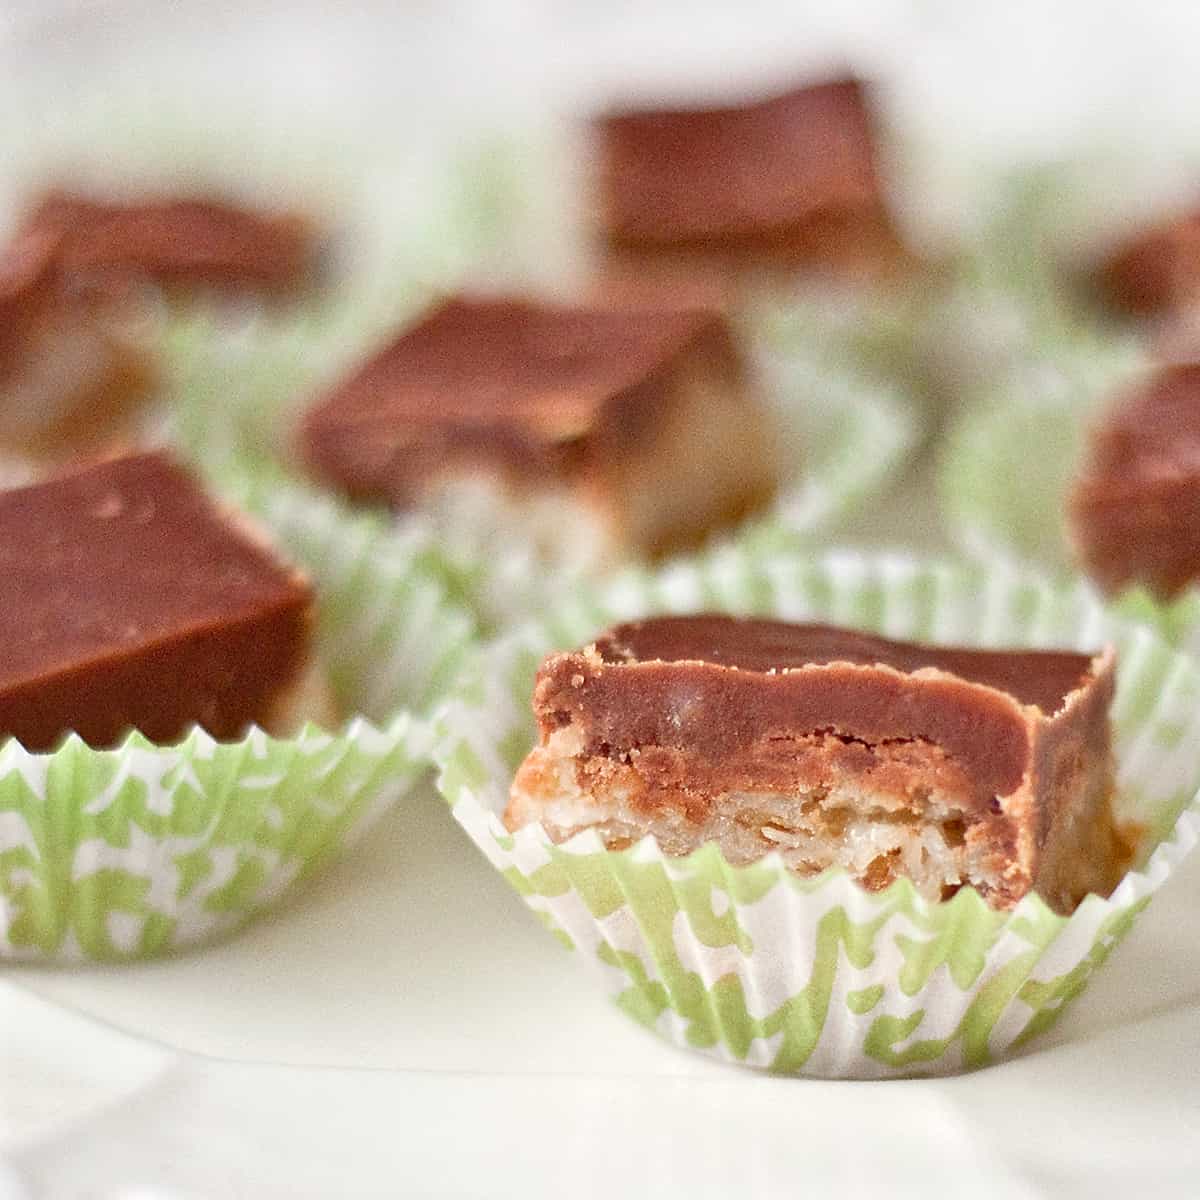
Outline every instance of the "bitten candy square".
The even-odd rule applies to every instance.
[[[651,834],[665,854],[683,855],[714,841],[728,862],[740,866],[777,851],[789,868],[806,877],[840,866],[873,891],[905,875],[930,900],[946,899],[967,884],[995,908],[1012,908],[1031,890],[1066,914],[1090,891],[1108,895],[1132,861],[1131,831],[1117,830],[1112,813],[1113,768],[1109,716],[1114,684],[1114,653],[956,649],[898,642],[835,627],[705,615],[648,619],[614,627],[580,650],[549,656],[538,672],[533,703],[541,738],[514,778],[505,821],[511,830],[538,820],[556,842],[594,828],[610,849],[622,849]]]

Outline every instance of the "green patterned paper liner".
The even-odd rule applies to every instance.
[[[197,728],[176,746],[154,745],[135,732],[114,750],[93,750],[73,735],[55,753],[30,753],[13,739],[0,746],[0,959],[58,962],[136,959],[179,950],[236,929],[358,837],[414,784],[428,767],[432,731],[422,715],[458,674],[472,636],[472,622],[449,602],[441,583],[422,564],[427,548],[414,541],[402,543],[385,527],[343,514],[330,502],[271,484],[231,480],[224,492],[257,517],[313,576],[319,595],[317,654],[345,711],[362,713],[334,732],[309,724],[291,738],[274,738],[255,728],[237,742],[217,742]]]
[[[764,303],[764,316],[773,341],[782,345],[801,345],[862,366],[878,376],[904,381],[905,393],[925,409],[927,432],[933,433],[943,418],[991,398],[999,380],[1007,380],[1025,368],[1054,361],[1070,346],[1078,359],[1090,342],[1100,362],[1105,358],[1093,314],[1070,288],[1061,244],[1055,249],[1055,227],[1064,221],[1062,188],[1074,178],[1066,167],[1043,167],[1001,174],[989,187],[990,204],[978,230],[964,238],[951,255],[930,262],[914,279],[876,288],[800,288],[792,298]]]
[[[1089,427],[1123,381],[1134,378],[1146,362],[1140,350],[1124,341],[1084,344],[1010,376],[1005,385],[993,392],[987,405],[965,414],[948,438],[941,463],[940,487],[946,521],[957,542],[972,558],[1040,571],[1053,580],[1065,580],[1076,572],[1065,519],[1068,490],[1079,467]],[[1117,600],[1114,607],[1128,617],[1151,624],[1169,641],[1194,653],[1200,652],[1200,588],[1190,588],[1169,604],[1154,600],[1143,588],[1132,588]]]
[[[782,1074],[859,1078],[948,1073],[983,1066],[1023,1046],[1056,1020],[1200,835],[1200,770],[1193,751],[1200,733],[1200,670],[1145,629],[1109,616],[1084,590],[1060,591],[1002,570],[986,572],[890,556],[754,557],[734,549],[656,574],[631,572],[600,593],[584,594],[486,648],[438,717],[439,787],[465,831],[564,945],[576,949],[623,1011],[682,1047]],[[1107,639],[1117,646],[1120,664],[1114,715],[1118,761],[1117,817],[1143,821],[1149,830],[1145,859],[1106,900],[1091,895],[1070,918],[1057,915],[1033,894],[1008,913],[990,910],[971,888],[940,904],[923,900],[905,879],[878,894],[867,893],[840,870],[807,880],[792,875],[774,855],[750,867],[730,867],[711,844],[684,858],[665,857],[650,838],[625,851],[609,852],[591,831],[556,846],[539,825],[508,833],[500,821],[513,771],[536,738],[529,700],[537,664],[549,650],[581,644],[611,621],[651,612],[704,609],[827,621],[877,630],[889,636],[972,644],[1093,647]]]
[[[996,382],[1029,365],[1052,360],[1068,346],[1082,347],[1096,338],[1091,315],[1071,290],[1055,230],[1063,221],[1063,190],[1073,175],[1066,166],[1042,165],[1001,174],[989,187],[990,204],[981,227],[962,249],[946,283],[927,312],[922,338],[925,353],[936,357],[954,408],[988,397]]]
[[[785,453],[794,451],[799,468],[793,480],[785,483],[767,513],[738,536],[746,537],[757,528],[779,527],[803,536],[825,535],[893,481],[918,440],[918,425],[906,395],[890,383],[845,364],[823,363],[814,354],[759,352],[758,360],[767,384],[767,394],[784,429]]]

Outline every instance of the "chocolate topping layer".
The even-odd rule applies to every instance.
[[[312,595],[307,583],[214,506],[188,473],[162,453],[107,461],[35,486],[0,493],[0,738],[16,736],[30,749],[48,749],[70,730],[96,745],[111,744],[132,726],[158,742],[179,736],[195,721],[217,737],[233,736],[259,717],[306,664]]]
[[[171,285],[201,285],[281,291],[300,286],[313,267],[317,242],[308,220],[293,214],[261,214],[214,199],[154,198],[132,203],[107,202],[69,192],[51,192],[36,208],[26,227],[57,238],[56,258],[60,267],[70,275],[107,281],[144,278]]]
[[[1087,474],[1106,476],[1110,486],[1141,483],[1155,479],[1166,479],[1190,472],[1200,473],[1200,362],[1184,362],[1162,367],[1120,397],[1096,432],[1087,466]]]
[[[550,657],[539,672],[534,704],[544,736],[572,722],[583,730],[589,753],[626,752],[643,747],[673,747],[716,765],[749,752],[768,756],[797,736],[823,735],[874,744],[907,741],[936,744],[964,766],[974,787],[974,804],[980,808],[1017,791],[1031,774],[1039,729],[1069,708],[1073,697],[1105,675],[1111,687],[1112,658],[1063,653],[954,650],[901,644],[834,628],[705,615],[697,617],[652,619],[614,628],[585,650]]]
[[[780,672],[810,665],[842,663],[864,666],[885,665],[907,674],[929,667],[1012,695],[1024,704],[1033,704],[1049,715],[1060,709],[1068,694],[1083,685],[1094,666],[1091,656],[1071,652],[962,649],[896,642],[864,632],[829,626],[709,614],[661,617],[618,625],[597,639],[596,647],[605,662],[695,661],[760,673]]]
[[[694,343],[731,359],[735,358],[727,326],[718,313],[696,310],[561,306],[511,298],[454,297],[432,311],[382,349],[305,415],[300,432],[302,452],[317,471],[357,496],[407,503],[422,479],[460,458],[470,463],[489,462],[545,483],[583,469],[589,456],[617,452],[650,422],[674,357]]]
[[[781,233],[820,214],[876,210],[881,203],[875,144],[865,90],[858,80],[846,78],[794,89],[756,102],[726,107],[627,111],[605,116],[595,123],[601,161],[602,220],[610,238],[619,243],[658,243],[765,236]]]

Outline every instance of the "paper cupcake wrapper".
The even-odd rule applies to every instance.
[[[940,469],[940,487],[946,521],[956,542],[974,559],[1037,570],[1054,579],[1064,580],[1078,569],[1072,557],[1066,526],[1067,495],[1084,451],[1088,428],[1122,383],[1144,366],[1143,352],[1126,341],[1078,346],[1015,374],[982,405],[959,420],[946,443]],[[1200,653],[1200,588],[1192,587],[1171,603],[1158,602],[1142,588],[1131,588],[1114,602],[1115,609],[1130,618],[1151,624],[1168,641],[1195,654]]]
[[[1060,347],[1054,356],[1037,359],[993,382],[984,402],[961,419],[948,439],[939,472],[947,520],[960,543],[971,552],[1001,555],[1066,575],[1073,567],[1065,523],[1066,494],[1079,466],[1089,427],[1125,379],[1133,377],[1142,360],[1133,346],[1092,341],[1078,346]]]
[[[142,958],[175,951],[229,932],[266,907],[360,835],[424,773],[430,760],[430,727],[420,714],[457,674],[472,635],[467,614],[448,604],[443,587],[420,565],[424,546],[399,543],[386,527],[347,517],[328,502],[274,486],[243,482],[225,492],[263,522],[314,578],[319,596],[317,654],[345,711],[364,713],[334,732],[309,725],[292,738],[273,738],[254,728],[237,742],[217,742],[197,728],[178,745],[161,746],[133,733],[116,750],[94,750],[72,735],[55,753],[30,753],[12,739],[0,746],[0,958],[60,962]]]
[[[565,946],[574,948],[621,1009],[677,1045],[782,1074],[859,1078],[946,1073],[983,1066],[1020,1047],[1056,1021],[1200,834],[1200,770],[1194,750],[1200,730],[1200,670],[1143,628],[1112,618],[1079,589],[1064,593],[1001,571],[986,573],[882,555],[756,558],[725,550],[707,562],[653,574],[630,573],[601,592],[586,595],[487,647],[438,718],[439,787],[465,831]],[[607,623],[653,612],[715,609],[862,627],[893,637],[985,645],[1093,647],[1110,638],[1120,654],[1114,717],[1118,770],[1117,816],[1144,822],[1149,831],[1145,859],[1107,899],[1088,897],[1070,918],[1055,914],[1034,894],[1010,912],[994,912],[969,888],[944,903],[927,902],[903,879],[878,894],[867,893],[840,870],[800,880],[773,855],[749,867],[731,867],[711,844],[684,858],[667,857],[650,838],[625,851],[607,851],[591,831],[556,846],[539,825],[509,833],[500,821],[514,769],[536,740],[529,699],[538,662],[551,650],[583,644]]]
[[[994,397],[998,380],[1006,380],[1031,363],[1053,361],[1071,346],[1078,358],[1089,341],[1095,341],[1095,316],[1065,282],[1063,235],[1055,232],[1067,219],[1062,191],[1071,174],[1058,169],[1040,168],[1003,173],[990,179],[976,229],[964,232],[951,254],[931,260],[917,279],[874,290],[799,293],[789,304],[774,303],[768,309],[775,337],[823,347],[826,353],[856,362],[885,377],[904,381],[905,392],[922,408],[926,432],[933,433],[944,421]]]
[[[845,363],[823,362],[818,355],[803,352],[761,348],[758,356],[768,395],[784,433],[786,458],[799,464],[794,478],[783,485],[768,513],[733,538],[751,536],[757,528],[780,528],[799,535],[825,535],[893,481],[918,441],[919,425],[906,393],[884,379]]]

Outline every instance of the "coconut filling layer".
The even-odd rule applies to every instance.
[[[432,479],[421,492],[420,507],[431,517],[445,543],[448,555],[471,560],[486,550],[514,559],[528,570],[530,561],[544,563],[569,573],[594,571],[614,563],[618,557],[611,526],[603,512],[564,486],[541,489],[516,489],[498,473],[482,469],[475,471],[445,472]]]
[[[328,731],[336,731],[341,721],[341,712],[324,668],[314,655],[298,672],[294,680],[272,698],[260,721],[261,726],[272,736],[286,738],[294,736],[308,723],[316,724]]]
[[[636,433],[608,446],[606,454],[584,471],[553,480],[541,473],[529,478],[493,463],[449,464],[424,481],[419,490],[419,507],[431,516],[453,554],[476,555],[483,549],[528,559],[573,573],[588,573],[612,567],[632,557],[657,557],[701,545],[711,533],[739,522],[768,503],[780,478],[780,428],[736,365],[703,356],[678,368],[664,404],[652,412],[654,420]]]
[[[1003,886],[1004,863],[995,855],[995,819],[981,821],[936,788],[918,784],[902,795],[841,773],[820,786],[801,786],[785,791],[749,789],[702,794],[679,788],[672,797],[659,790],[652,804],[634,766],[611,763],[596,771],[593,760],[570,752],[579,745],[578,731],[568,728],[556,732],[529,756],[515,778],[505,820],[510,829],[539,820],[553,840],[561,843],[584,829],[594,829],[609,849],[624,849],[650,834],[667,855],[686,855],[708,841],[717,844],[728,863],[744,866],[776,851],[787,866],[801,876],[814,876],[832,867],[841,867],[871,890],[882,890],[901,875],[910,879],[921,894],[932,900],[947,899],[966,883],[986,894]]]

